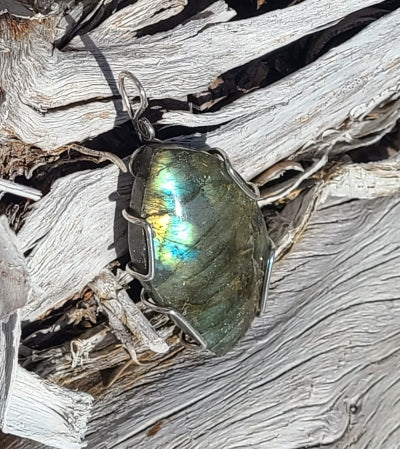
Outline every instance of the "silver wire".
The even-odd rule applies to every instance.
[[[140,280],[144,281],[148,281],[153,279],[155,270],[155,259],[154,250],[153,235],[153,231],[149,223],[145,219],[138,217],[134,216],[131,212],[124,209],[122,212],[123,217],[129,222],[135,225],[139,226],[144,230],[146,237],[146,241],[148,260],[148,272],[144,274],[140,273],[133,269],[131,261],[126,265],[126,271],[132,276]]]
[[[119,75],[118,82],[118,88],[124,104],[136,130],[141,140],[147,142],[154,140],[155,136],[155,131],[149,120],[142,116],[148,105],[147,96],[143,86],[137,78],[130,72],[126,71],[122,71]],[[133,108],[125,87],[125,79],[128,78],[135,84],[139,94],[139,106],[134,110]]]
[[[258,187],[254,184],[246,182],[241,176],[233,167],[227,155],[224,151],[219,148],[212,148],[207,151],[208,153],[217,155],[224,163],[226,169],[228,173],[239,188],[248,196],[252,199],[256,201],[260,201],[260,193]]]
[[[140,297],[142,302],[148,307],[156,312],[168,315],[178,326],[182,330],[192,337],[196,341],[197,341],[202,348],[205,349],[207,348],[207,343],[198,331],[188,322],[184,316],[175,309],[171,307],[163,307],[155,304],[153,299],[149,297],[148,292],[144,289],[142,289]]]
[[[268,237],[269,242],[271,247],[270,253],[268,257],[266,269],[264,276],[264,281],[262,295],[260,302],[258,315],[261,315],[265,313],[267,309],[268,290],[272,271],[273,265],[274,264],[276,247],[274,243],[270,237]]]

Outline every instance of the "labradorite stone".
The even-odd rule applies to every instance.
[[[181,313],[204,338],[209,349],[217,354],[224,354],[244,335],[258,311],[263,289],[268,257],[271,250],[263,217],[257,204],[244,193],[227,172],[224,163],[216,156],[206,152],[164,144],[144,146],[134,160],[132,168],[135,177],[130,208],[151,225],[154,234],[155,268],[154,279],[143,284],[157,304],[166,307],[173,307]],[[147,259],[143,232],[137,225],[129,224],[129,239],[132,264],[140,272],[147,272]]]

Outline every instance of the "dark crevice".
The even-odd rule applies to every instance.
[[[138,30],[137,35],[138,38],[143,36],[152,35],[170,30],[191,20],[203,10],[216,1],[214,0],[189,0],[187,4],[183,10],[178,14],[169,18],[159,22],[153,25],[148,26]]]
[[[203,93],[190,95],[187,102],[171,99],[166,99],[151,101],[145,115],[154,123],[158,122],[164,110],[189,110],[192,105],[194,113],[214,112],[253,90],[266,87],[278,81],[311,63],[331,49],[349,39],[369,24],[400,6],[400,0],[390,0],[362,10],[348,16],[333,26],[314,34],[302,38],[284,47],[225,73],[220,76],[220,81]],[[140,143],[129,121],[83,143],[90,148],[101,150],[108,148],[122,157],[131,153]],[[150,34],[168,29],[189,18],[213,2],[206,0],[202,2],[189,2],[182,13],[172,18],[162,22],[154,28],[149,27],[140,31],[139,35]],[[161,139],[166,139],[179,135],[189,135],[195,132],[209,132],[219,126],[196,128],[190,128],[182,126],[156,126],[157,136]],[[244,11],[249,15],[254,15],[269,10],[276,9],[277,2],[267,2],[257,11],[250,11],[251,2],[245,1],[237,17],[242,18],[247,17]],[[89,99],[89,102],[106,101],[112,99],[114,103],[120,103],[120,97],[115,91],[113,97]],[[132,2],[119,2],[117,9],[121,9]],[[72,107],[70,105],[52,109],[51,111]],[[230,2],[230,6],[235,8],[237,2]],[[105,74],[108,79],[110,74]],[[172,20],[176,21],[175,25]]]
[[[274,10],[283,9],[294,5],[300,3],[305,0],[226,0],[226,3],[232,8],[237,11],[238,15],[237,20],[248,18],[260,15]]]
[[[198,93],[188,96],[188,101],[193,105],[194,113],[203,111],[214,112],[251,91],[271,85],[315,61],[333,48],[343,43],[355,35],[368,25],[394,10],[400,7],[400,0],[389,0],[372,7],[365,8],[349,15],[331,27],[304,37],[277,50],[241,66],[221,74],[218,80],[212,84],[206,92]]]
[[[41,110],[29,104],[27,106],[38,112],[42,114],[57,112],[65,110],[68,110],[72,108],[90,104],[93,103],[106,102],[113,101],[114,103],[117,101],[121,101],[121,97],[117,94],[116,95],[112,95],[105,97],[95,97],[69,103],[59,106],[47,108],[45,110]]]
[[[399,151],[400,153],[400,121],[398,121],[393,131],[385,135],[384,137],[374,144],[358,148],[351,150],[346,153],[354,163],[365,163],[381,161],[389,158]]]

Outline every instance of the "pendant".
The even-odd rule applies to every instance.
[[[232,167],[227,157],[221,150],[205,148],[197,149],[155,141],[153,127],[141,114],[147,105],[147,100],[141,83],[129,72],[123,72],[119,79],[119,88],[135,127],[142,139],[148,142],[134,152],[129,163],[129,170],[134,178],[129,209],[122,212],[128,221],[128,241],[131,262],[127,265],[127,271],[141,282],[143,288],[141,298],[147,306],[158,312],[168,314],[180,329],[202,347],[222,356],[246,333],[256,315],[264,310],[266,301],[268,284],[274,257],[274,244],[268,236],[264,218],[257,203],[258,195],[240,176]],[[134,113],[123,85],[127,76],[135,83],[140,93],[140,106]]]

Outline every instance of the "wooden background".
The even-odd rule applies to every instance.
[[[126,449],[131,448],[239,448],[298,449],[308,447],[390,449],[399,448],[399,402],[400,238],[397,225],[400,215],[400,129],[400,1],[216,1],[156,0],[118,1],[5,1],[0,3],[0,228],[1,307],[0,367],[0,447],[9,449],[38,448],[47,445],[62,448]],[[260,184],[265,221],[278,249],[266,314],[256,320],[244,339],[225,357],[217,358],[183,347],[171,322],[145,309],[138,299],[138,287],[134,282],[128,291],[120,290],[131,281],[122,270],[127,260],[126,223],[119,214],[128,201],[132,179],[104,160],[77,152],[76,148],[108,151],[124,158],[140,145],[119,97],[116,81],[121,70],[131,70],[143,83],[151,102],[146,112],[162,139],[220,147],[227,152],[235,168],[247,179]]]

